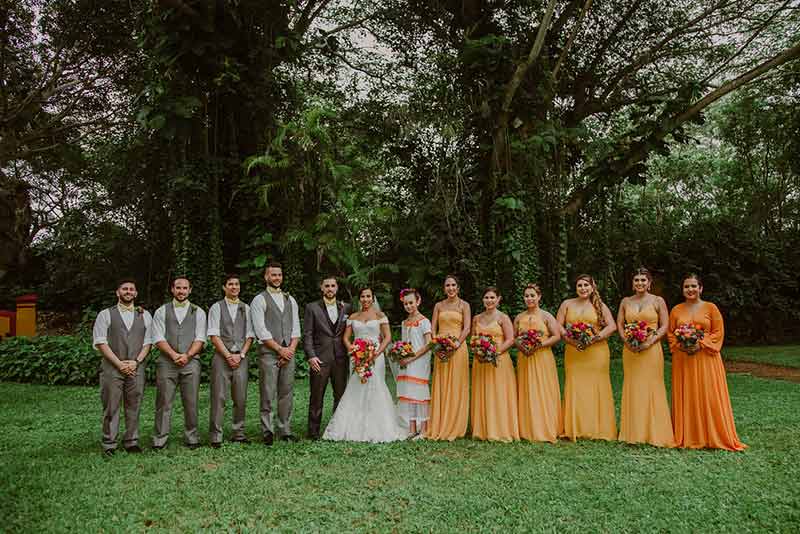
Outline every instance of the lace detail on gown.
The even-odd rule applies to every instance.
[[[323,435],[323,439],[338,441],[384,442],[401,440],[406,438],[408,434],[407,429],[402,426],[397,414],[394,402],[385,382],[385,356],[381,353],[374,362],[373,375],[367,382],[362,384],[357,374],[351,373],[345,392]],[[353,328],[354,338],[370,339],[378,344],[380,339],[380,325],[388,322],[387,317],[362,322],[356,319],[348,319],[347,324]]]

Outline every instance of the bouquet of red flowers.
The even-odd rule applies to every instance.
[[[366,383],[373,374],[372,369],[373,363],[376,356],[376,347],[375,343],[368,339],[356,338],[352,344],[349,351],[349,355],[353,363],[353,371],[358,374],[361,383]]]
[[[392,362],[398,363],[403,360],[415,356],[415,352],[410,342],[404,341],[397,341],[388,349],[387,355]],[[405,366],[401,366],[401,368]]]
[[[523,353],[527,356],[531,355],[541,346],[543,339],[543,333],[542,331],[530,329],[520,335],[516,339],[517,343]]]
[[[435,337],[431,340],[429,347],[432,352],[440,361],[445,362],[449,361],[450,358],[457,347],[457,343],[458,339],[454,336],[448,336]]]
[[[654,331],[654,329],[648,326],[645,321],[640,321],[636,322],[632,322],[624,324],[624,336],[625,340],[631,347],[638,348],[649,338]]]
[[[471,336],[469,346],[474,357],[481,363],[492,363],[496,368],[498,356],[496,343],[491,336],[483,334],[479,334],[474,336]]]
[[[674,330],[674,334],[678,342],[684,350],[685,350],[698,345],[699,341],[704,338],[704,332],[703,327],[699,324],[681,324]]]
[[[597,334],[595,327],[591,324],[583,322],[577,322],[573,323],[567,323],[566,328],[566,337],[574,340],[577,342],[579,350],[583,350],[590,344],[592,340]]]

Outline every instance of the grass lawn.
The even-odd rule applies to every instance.
[[[731,374],[729,382],[740,438],[751,447],[745,452],[667,450],[603,442],[494,444],[463,439],[453,443],[407,442],[380,445],[318,442],[278,443],[269,450],[258,442],[245,446],[225,443],[219,451],[205,447],[191,452],[180,445],[183,421],[177,400],[172,440],[165,451],[107,457],[100,454],[100,404],[96,388],[0,384],[0,418],[6,426],[0,437],[0,509],[5,531],[141,531],[147,528],[176,531],[214,530],[347,531],[539,531],[612,532],[675,531],[712,532],[797,531],[800,513],[800,384]],[[294,424],[297,433],[305,431],[308,382],[296,382]],[[149,444],[153,423],[154,389],[148,386],[142,416],[143,444]],[[251,383],[247,429],[250,438],[258,437],[257,391]],[[621,392],[621,360],[611,362],[615,393]],[[208,389],[202,389],[201,429],[206,439]]]
[[[738,360],[754,362],[800,368],[800,345],[787,345],[779,346],[754,346],[724,347],[722,352],[723,358],[734,360]]]

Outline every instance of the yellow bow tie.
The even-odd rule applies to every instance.
[[[336,305],[336,301],[337,302],[335,298],[330,300],[327,300],[329,299],[323,297],[323,300],[326,305],[331,306]]]
[[[240,301],[238,298],[234,300],[230,299],[229,300],[226,296],[225,299],[228,304],[234,305],[238,305]]]
[[[173,300],[173,306],[177,308],[180,308],[185,307],[189,305],[189,301],[187,300],[183,302],[179,302],[175,300]]]
[[[134,312],[134,305],[126,306],[124,304],[120,303],[118,303],[118,307],[120,311]]]
[[[282,290],[279,288],[275,288],[271,286],[268,286],[267,289],[269,293],[273,293],[275,294],[282,293]]]

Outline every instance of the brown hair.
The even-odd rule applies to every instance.
[[[118,280],[117,285],[117,289],[118,289],[123,285],[128,283],[133,284],[136,288],[136,281],[132,278],[123,278]]]
[[[539,285],[534,283],[528,283],[523,289],[523,295],[529,289],[531,289],[535,291],[538,295],[540,298],[542,295],[542,291]]]
[[[229,273],[224,277],[223,281],[223,285],[225,285],[232,279],[236,279],[237,281],[241,281],[241,279],[239,275],[235,273]]]
[[[575,284],[581,280],[586,280],[591,286],[593,290],[590,299],[595,310],[598,320],[598,324],[601,329],[606,327],[607,325],[603,312],[603,303],[598,291],[593,277],[587,274],[579,274],[575,280]]]
[[[641,266],[635,270],[633,274],[634,277],[638,275],[642,275],[646,276],[648,280],[652,283],[653,279],[653,277],[650,271],[646,268],[642,266]]]
[[[363,293],[363,292],[367,291],[367,290],[371,292],[374,301],[374,292],[372,288],[368,286],[366,286],[361,288],[360,287],[358,294],[358,298],[360,299]]]
[[[489,286],[484,289],[482,296],[483,298],[487,293],[491,292],[495,292],[496,296],[501,298],[502,296],[499,290],[494,286]]]
[[[265,269],[265,273],[271,268],[275,268],[283,270],[282,269],[282,264],[276,261],[272,261],[267,265]]]
[[[681,280],[681,289],[685,280],[693,278],[697,280],[699,286],[703,288],[703,283],[702,279],[700,275],[694,272],[689,272],[685,274],[684,274]]]
[[[460,282],[457,276],[456,276],[452,274],[447,274],[444,278],[444,283],[446,283],[448,279],[453,279],[453,280],[456,284],[456,285],[460,287]]]
[[[421,303],[421,296],[419,292],[416,288],[405,288],[400,291],[400,300],[403,301],[406,295],[412,294],[415,295],[417,301]]]
[[[192,284],[190,279],[189,279],[187,275],[175,275],[177,276],[173,276],[171,280],[170,287],[174,287],[177,280],[182,279],[186,280],[188,282],[189,288],[192,288]]]

